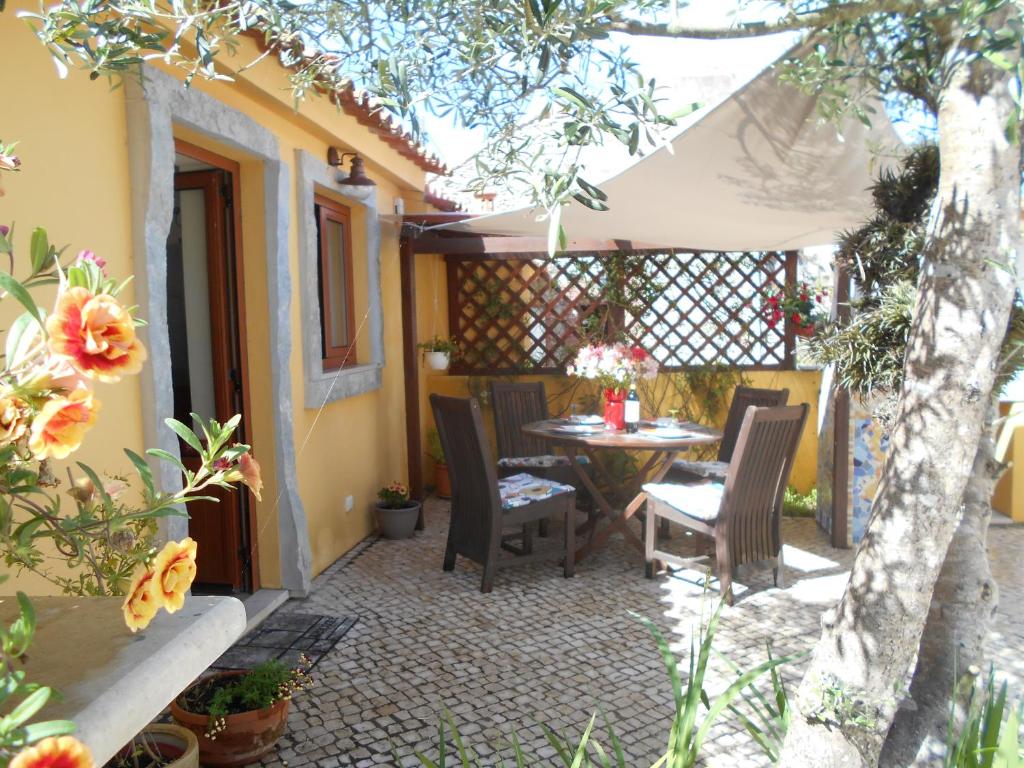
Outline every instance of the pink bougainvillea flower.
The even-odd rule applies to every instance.
[[[89,378],[104,382],[117,382],[123,374],[137,374],[146,358],[146,350],[136,336],[134,322],[129,312],[112,296],[105,294],[93,295],[84,287],[72,287],[63,292],[58,299],[54,312],[45,322],[49,336],[48,344],[52,353],[68,359],[76,369]]]
[[[155,558],[152,565],[153,578],[151,588],[156,596],[156,602],[163,605],[169,614],[183,607],[186,592],[190,587],[196,575],[196,564],[197,544],[192,538],[185,538],[181,542],[169,541]]]
[[[124,618],[127,626],[133,633],[141,629],[145,629],[156,614],[162,604],[160,591],[153,588],[154,584],[154,571],[140,564],[136,569],[122,607]]]
[[[86,432],[95,424],[100,404],[91,391],[84,389],[77,389],[64,396],[54,397],[45,403],[32,423],[29,447],[35,457],[41,460],[47,458],[63,459],[79,448]]]
[[[17,441],[28,431],[31,411],[27,402],[18,396],[10,394],[0,397],[0,445],[6,445]]]
[[[10,226],[0,224],[0,235],[5,237],[9,234],[10,230]]]
[[[17,170],[21,164],[20,160],[17,156],[13,155],[0,154],[0,170],[6,170],[10,171]]]
[[[71,736],[45,738],[33,746],[25,748],[17,754],[9,764],[9,768],[94,768],[95,764],[87,747],[81,742]]]
[[[77,254],[76,261],[81,262],[90,262],[94,264],[102,271],[106,274],[105,269],[107,263],[105,259],[96,255],[92,250],[82,250]]]

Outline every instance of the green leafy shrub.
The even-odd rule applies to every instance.
[[[1006,680],[996,689],[994,670],[991,666],[984,686],[979,688],[977,681],[973,683],[967,699],[967,717],[958,732],[954,726],[956,712],[951,710],[950,722],[947,732],[947,752],[944,764],[945,768],[1018,768],[1024,765],[1024,754],[1021,750],[1020,729],[1024,716],[1024,703],[1018,703],[1017,707],[1007,707],[1007,685]]]
[[[785,492],[783,507],[783,515],[790,517],[815,517],[817,513],[817,489],[813,488],[806,494],[802,494],[790,485]]]

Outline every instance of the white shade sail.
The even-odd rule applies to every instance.
[[[671,142],[672,152],[664,146],[600,184],[611,210],[598,213],[573,200],[563,210],[561,220],[569,239],[626,240],[661,246],[723,251],[792,250],[833,243],[838,232],[861,224],[872,211],[869,187],[880,166],[887,163],[901,143],[880,105],[869,129],[852,116],[840,124],[822,121],[815,110],[816,99],[781,81],[773,64],[720,103],[697,112]],[[549,225],[542,209],[523,208],[439,226],[443,228],[482,234],[545,236]]]

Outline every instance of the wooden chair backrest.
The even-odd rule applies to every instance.
[[[498,458],[513,458],[542,455],[550,453],[543,440],[523,434],[521,427],[525,424],[546,419],[550,416],[543,382],[535,382],[529,383],[492,381],[491,386],[491,394],[495,425]]]
[[[431,394],[430,401],[439,436],[445,453],[451,484],[451,524],[458,551],[480,562],[484,562],[495,534],[501,535],[501,504],[498,490],[496,468],[485,435],[480,407],[475,398],[457,398]]]
[[[729,544],[732,566],[776,557],[781,547],[781,514],[785,491],[809,409],[807,404],[765,408],[749,407],[740,428],[735,451],[726,476],[723,500],[716,527],[721,526]]]
[[[777,390],[739,386],[735,389],[723,431],[723,437],[719,448],[718,461],[730,462],[733,456],[740,428],[748,408],[752,406],[759,407],[767,407],[784,406],[788,399],[789,389]]]

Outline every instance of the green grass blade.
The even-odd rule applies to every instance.
[[[573,759],[570,768],[580,768],[585,758],[587,758],[587,746],[596,718],[596,713],[591,716],[591,718],[584,732]]]

